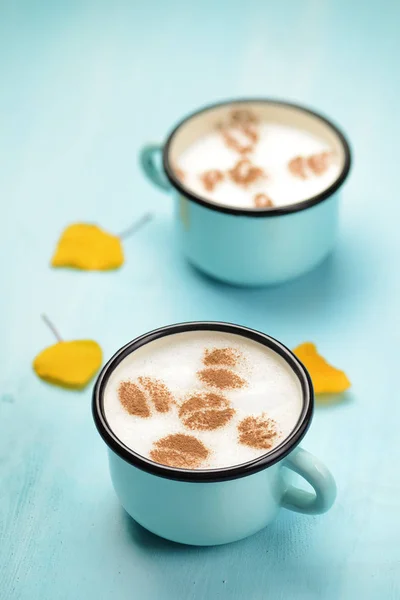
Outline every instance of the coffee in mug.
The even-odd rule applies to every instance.
[[[117,437],[129,448],[148,459],[172,467],[195,469],[210,469],[228,467],[250,461],[270,451],[283,442],[295,427],[302,409],[302,391],[298,379],[283,358],[273,350],[254,341],[235,334],[215,331],[188,331],[156,339],[130,354],[120,362],[109,378],[104,391],[104,408],[107,421]]]
[[[184,185],[194,193],[218,204],[235,208],[254,209],[279,207],[306,201],[329,188],[338,177],[343,164],[343,156],[338,154],[328,142],[314,133],[301,128],[260,119],[255,109],[231,109],[224,121],[215,125],[214,129],[202,135],[187,147],[177,160],[176,173]]]
[[[183,253],[191,264],[212,277],[237,285],[264,285],[281,283],[303,274],[323,261],[334,247],[338,229],[339,203],[341,188],[349,173],[351,161],[350,148],[344,136],[332,122],[315,112],[295,104],[265,99],[231,100],[206,107],[186,117],[175,127],[162,145],[147,145],[141,150],[140,159],[145,174],[155,185],[173,196],[176,208],[176,231]]]
[[[171,540],[194,545],[222,544],[240,539],[258,531],[272,521],[281,507],[306,514],[319,514],[327,511],[335,500],[335,485],[332,475],[318,459],[298,446],[311,422],[313,406],[313,392],[310,378],[303,365],[283,344],[260,332],[228,323],[196,322],[167,326],[140,336],[119,350],[104,367],[97,380],[93,395],[93,415],[98,431],[108,447],[110,472],[114,488],[123,507],[140,524],[152,532]],[[291,470],[300,475],[313,487],[313,493],[297,487],[290,482]]]

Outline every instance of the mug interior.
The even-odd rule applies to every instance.
[[[247,214],[254,216],[258,214],[268,215],[280,214],[304,209],[330,196],[343,183],[350,169],[350,150],[346,139],[337,127],[327,119],[319,114],[298,105],[278,101],[277,100],[246,100],[226,102],[208,107],[189,116],[178,125],[168,138],[164,151],[164,165],[166,173],[173,185],[191,199],[215,209],[224,212]],[[223,122],[227,120],[232,109],[245,109],[250,110],[262,121],[283,125],[305,131],[322,140],[334,151],[339,167],[338,176],[332,184],[316,196],[307,200],[267,210],[254,208],[244,209],[229,207],[216,203],[211,200],[193,193],[178,177],[175,171],[182,153],[202,136],[213,131]]]
[[[298,444],[305,434],[311,421],[313,408],[313,390],[311,381],[307,371],[302,364],[291,351],[275,339],[254,330],[228,323],[210,322],[195,322],[174,325],[158,329],[137,338],[119,350],[103,368],[95,384],[92,408],[94,420],[99,433],[110,449],[126,461],[131,464],[150,473],[163,477],[177,480],[197,482],[218,481],[239,478],[264,469],[281,460]],[[289,435],[277,446],[268,452],[248,462],[227,467],[203,469],[186,469],[166,466],[155,462],[129,448],[114,433],[107,420],[104,408],[104,392],[110,375],[123,359],[142,346],[162,337],[189,331],[220,331],[246,337],[264,345],[273,350],[283,358],[297,377],[300,383],[303,397],[303,405],[298,421]]]

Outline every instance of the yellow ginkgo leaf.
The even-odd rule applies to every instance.
[[[79,223],[73,224],[67,227],[63,232],[58,242],[56,250],[52,258],[51,263],[52,267],[67,267],[85,270],[110,270],[119,268],[124,262],[124,257],[122,243],[122,239],[128,237],[134,233],[153,217],[151,214],[147,213],[134,223],[125,231],[119,235],[114,235],[93,224]]]
[[[38,376],[42,379],[50,383],[64,387],[80,389],[86,386],[101,366],[102,358],[102,352],[100,346],[94,340],[76,340],[72,341],[61,341],[53,345],[48,347],[38,354],[34,360],[33,367]]]
[[[71,267],[86,270],[107,270],[119,268],[124,263],[124,256],[121,241],[119,237],[105,231],[96,225],[80,223],[82,224],[72,224],[65,229],[60,238],[55,252],[52,258],[51,265],[54,267]]]
[[[342,393],[352,385],[344,372],[330,365],[322,356],[318,354],[315,344],[309,342],[305,342],[296,347],[293,351],[295,354],[308,370],[311,377],[315,393],[319,394]]]
[[[92,340],[83,340],[63,341],[51,321],[44,315],[42,315],[43,319],[57,338],[58,342],[46,348],[37,355],[33,362],[33,369],[40,378],[50,383],[63,387],[75,389],[80,389],[86,386],[101,366],[102,358],[102,351],[98,343]]]

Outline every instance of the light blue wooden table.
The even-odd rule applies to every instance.
[[[0,503],[0,600],[121,600],[260,599],[389,600],[400,598],[399,357],[400,236],[399,99],[398,65],[400,5],[395,2],[302,1],[156,2],[14,2],[0,1],[0,176],[1,220]],[[81,393],[62,391],[37,380],[30,367],[34,355],[54,339],[39,318],[44,311],[56,322],[64,338],[94,338],[102,345],[106,358],[128,340],[151,328],[178,321],[199,319],[228,320],[263,330],[290,346],[312,339],[333,363],[346,368],[354,385],[344,404],[317,408],[313,426],[303,444],[330,466],[338,482],[338,500],[327,516],[311,518],[282,511],[274,525],[247,540],[224,547],[197,549],[172,544],[145,532],[124,514],[111,490],[104,446],[92,425],[89,389]],[[255,290],[234,289],[205,279],[185,264],[176,247],[169,200],[150,186],[139,172],[136,155],[142,143],[161,140],[169,128],[187,112],[216,99],[250,95],[275,96],[305,103],[330,115],[348,132],[355,154],[354,170],[345,189],[340,240],[335,255],[314,272],[284,287]],[[81,273],[51,270],[47,265],[59,234],[66,224],[79,220],[96,222],[118,233],[150,207],[156,218],[125,244],[127,263],[118,273]]]

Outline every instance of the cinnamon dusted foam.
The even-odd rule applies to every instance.
[[[244,208],[253,209],[279,207],[308,200],[329,187],[338,178],[343,160],[328,146],[327,142],[311,132],[282,123],[264,120],[257,114],[257,110],[244,107],[227,111],[225,116],[215,123],[215,127],[197,138],[176,158],[179,167],[185,171],[185,186],[196,194],[216,203],[235,208]]]
[[[129,414],[143,418],[149,417],[151,413],[149,405],[145,394],[141,388],[136,384],[128,380],[129,381],[122,381],[119,386],[118,393],[121,404]]]
[[[178,167],[175,167],[175,173],[179,180],[184,181],[186,175],[184,171]]]
[[[206,460],[209,454],[208,450],[200,440],[193,436],[185,434],[173,434],[157,440],[154,444],[150,454],[150,458],[155,461],[168,466],[182,468],[192,469],[200,467]]]
[[[149,396],[154,405],[156,411],[163,413],[168,412],[174,402],[171,392],[163,382],[154,378],[142,376],[138,378],[138,382]]]
[[[296,424],[302,409],[302,391],[297,377],[282,357],[263,345],[242,336],[214,331],[190,331],[162,337],[140,347],[122,360],[109,377],[104,391],[104,410],[106,419],[114,433],[123,443],[137,453],[159,463],[176,468],[201,469],[219,468],[244,463],[268,452],[281,443],[291,432]]]
[[[225,368],[206,368],[196,372],[199,378],[207,387],[216,388],[220,390],[235,389],[245,387],[247,382],[232,370]]]
[[[259,137],[257,125],[258,120],[253,111],[246,109],[237,109],[230,112],[226,121],[220,124],[217,128],[220,132],[226,147],[241,155],[245,155],[254,151],[255,144],[259,141]]]
[[[227,347],[225,348],[206,348],[204,353],[203,360],[203,364],[208,367],[222,366],[235,367],[237,366],[241,359],[241,353],[234,348]]]
[[[277,437],[279,433],[275,422],[263,414],[258,416],[251,416],[247,417],[240,422],[238,426],[239,442],[253,448],[268,450],[274,445],[274,441]]]
[[[221,182],[224,178],[224,173],[216,169],[212,170],[206,171],[200,175],[200,179],[204,186],[207,191],[213,191],[217,184]]]
[[[304,180],[314,176],[320,176],[327,172],[333,159],[332,153],[327,151],[306,156],[297,156],[291,159],[288,164],[288,168],[291,174],[299,178]]]
[[[254,143],[243,128],[231,130],[225,129],[221,129],[221,134],[224,141],[226,147],[242,155],[252,152],[254,147]]]
[[[259,193],[254,196],[254,205],[258,208],[269,208],[273,207],[273,203],[271,199],[267,194],[263,193]]]
[[[333,154],[330,152],[323,152],[309,156],[307,160],[307,164],[312,173],[317,176],[324,174],[329,168],[330,164],[333,159]]]
[[[200,393],[198,392],[187,399],[181,406],[179,412],[179,416],[185,427],[194,430],[206,430],[210,431],[224,426],[231,420],[235,413],[234,409],[232,408],[228,399],[221,395],[210,392]]]
[[[126,380],[119,383],[118,394],[121,404],[129,414],[142,418],[146,418],[150,417],[153,409],[157,412],[164,413],[169,411],[174,401],[171,393],[163,382],[157,379],[148,377],[138,377],[137,381]]]
[[[233,168],[228,171],[229,176],[233,182],[237,185],[247,187],[265,177],[265,173],[261,167],[257,166],[251,162],[248,158],[244,158],[246,159],[241,159],[235,164]]]

